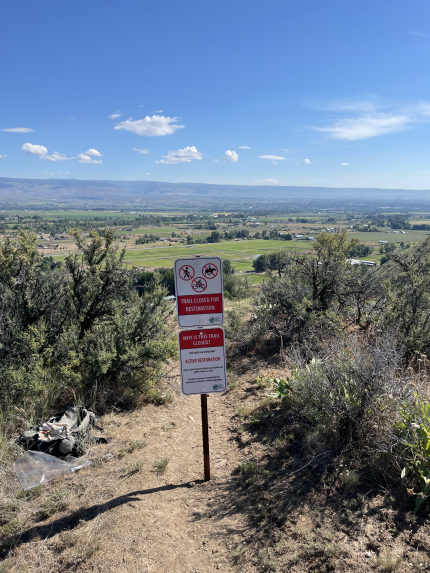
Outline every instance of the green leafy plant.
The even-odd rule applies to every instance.
[[[237,472],[243,474],[256,474],[258,470],[258,466],[256,462],[250,458],[244,458],[238,465],[236,469]]]
[[[275,388],[276,392],[270,393],[266,396],[273,398],[281,399],[283,403],[290,401],[292,393],[292,388],[291,383],[289,379],[285,380],[281,378],[269,378],[268,380],[272,385]]]
[[[408,460],[401,473],[402,480],[410,474],[417,480],[420,485],[421,489],[420,493],[416,496],[414,513],[416,514],[420,507],[427,499],[430,493],[430,403],[424,401],[420,401],[416,395],[417,399],[416,405],[405,404],[401,410],[402,420],[398,426],[403,443],[405,456]]]

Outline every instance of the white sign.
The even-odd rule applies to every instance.
[[[191,259],[177,259],[174,265],[176,293],[177,315],[179,327],[209,326],[223,324],[224,320],[223,287],[222,262],[219,257],[198,257]]]
[[[224,392],[227,388],[225,345],[224,329],[218,327],[195,330],[183,330],[178,334],[181,374],[181,383],[182,393],[186,395],[215,393]]]

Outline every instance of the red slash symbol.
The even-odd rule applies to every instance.
[[[203,292],[207,287],[207,283],[205,279],[203,278],[197,278],[193,280],[191,284],[192,288],[195,292]]]
[[[183,265],[179,270],[179,274],[180,278],[186,281],[187,281],[191,280],[194,276],[195,273],[193,267],[188,265]]]
[[[206,278],[211,279],[216,277],[218,273],[218,269],[216,266],[209,263],[204,266],[202,270],[202,273]]]

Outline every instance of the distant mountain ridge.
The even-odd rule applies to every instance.
[[[171,183],[152,181],[79,180],[75,179],[24,179],[0,177],[0,201],[55,201],[68,202],[72,201],[123,202],[167,203],[172,201],[213,203],[250,201],[263,203],[305,199],[361,201],[404,201],[409,200],[430,201],[430,190],[381,189],[377,188],[338,188],[301,186],[281,186],[229,185],[197,183]]]

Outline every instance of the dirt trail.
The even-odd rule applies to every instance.
[[[103,538],[103,553],[93,560],[92,567],[106,570],[154,572],[199,572],[204,573],[218,569],[229,571],[226,552],[226,539],[232,535],[241,534],[245,526],[237,515],[225,515],[220,519],[213,515],[212,507],[228,483],[237,453],[237,445],[232,442],[228,426],[232,413],[220,396],[210,396],[209,403],[212,474],[211,482],[202,484],[203,462],[200,409],[200,397],[183,397],[179,395],[172,406],[167,409],[150,407],[139,412],[125,426],[131,428],[135,427],[138,434],[149,444],[142,451],[128,455],[134,462],[136,458],[143,461],[144,467],[141,473],[119,479],[106,490],[100,489],[96,502],[112,507],[104,515],[104,525],[100,532]],[[152,470],[153,462],[168,458],[169,462],[164,476],[159,476]],[[113,432],[116,422],[112,420],[106,430]]]
[[[68,511],[25,530],[15,551],[16,565],[30,564],[30,571],[115,571],[163,573],[204,573],[217,570],[228,572],[237,570],[228,555],[228,548],[241,542],[247,530],[245,516],[227,508],[225,501],[232,486],[230,474],[244,454],[231,430],[234,408],[225,396],[213,395],[208,398],[212,480],[203,483],[203,460],[200,397],[184,397],[176,389],[173,403],[167,406],[148,406],[131,413],[106,415],[102,420],[104,435],[113,437],[111,444],[94,447],[87,457],[93,460],[93,465],[75,475],[67,476],[48,485],[48,490],[68,489],[70,504]],[[157,474],[153,463],[169,459],[164,475]],[[128,451],[130,442],[140,439],[147,443],[143,448]],[[140,471],[133,473],[139,461],[143,465]],[[76,511],[75,521],[70,520],[70,511]]]

